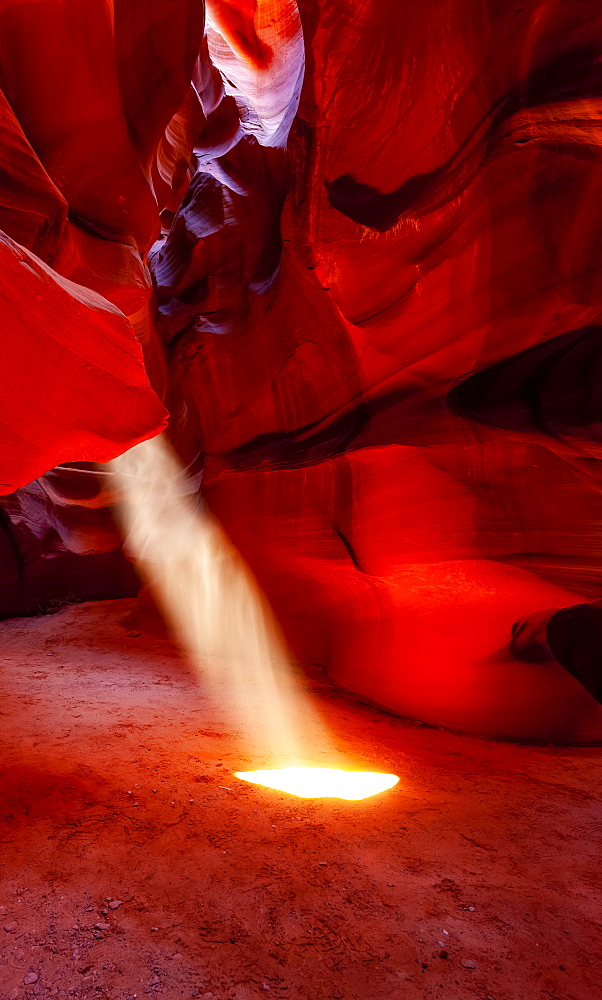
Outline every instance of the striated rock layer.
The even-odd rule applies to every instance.
[[[314,0],[212,0],[203,34],[201,3],[115,0],[112,20],[105,4],[35,4],[33,20],[18,2],[3,4],[3,77],[9,110],[24,136],[13,141],[22,179],[7,185],[5,231],[63,275],[102,294],[127,317],[142,342],[149,379],[171,412],[169,433],[187,466],[203,473],[202,491],[271,599],[294,651],[303,662],[324,664],[340,686],[396,712],[453,728],[520,738],[583,740],[602,738],[602,709],[559,664],[529,664],[513,659],[509,646],[512,623],[541,608],[566,607],[602,596],[598,335],[601,319],[598,187],[602,130],[602,11],[595,1],[506,3],[445,0],[417,5],[374,0],[329,4]],[[66,493],[62,493],[60,542],[71,553],[84,543]],[[45,54],[32,75],[25,75],[23,55],[43,36]],[[133,441],[161,425],[149,399],[145,427],[118,430]],[[103,547],[98,497],[85,552]],[[63,461],[101,458],[78,445]],[[66,72],[64,52],[77,51]]]
[[[3,501],[1,611],[8,615],[71,599],[135,593],[137,577],[120,555],[121,541],[108,509],[112,498],[102,479],[89,467],[78,477],[72,463],[106,461],[165,427],[166,363],[157,331],[147,253],[160,230],[159,208],[150,176],[166,126],[183,101],[203,37],[204,11],[199,3],[127,2],[108,4],[94,0],[83,6],[75,0],[24,3],[8,0],[0,8],[0,227],[7,235],[0,243],[4,266],[0,286],[2,304],[4,360],[0,381],[3,402],[0,494],[40,479]],[[43,475],[59,463],[67,463],[67,469]]]

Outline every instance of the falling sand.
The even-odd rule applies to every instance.
[[[160,609],[211,694],[218,699],[226,686],[237,724],[250,750],[272,767],[295,766],[346,766],[332,745],[330,736],[302,685],[294,663],[265,599],[245,564],[213,516],[204,507],[197,492],[164,436],[143,442],[110,463],[109,469],[118,477],[121,497],[121,516],[126,539],[126,552],[135,560]]]

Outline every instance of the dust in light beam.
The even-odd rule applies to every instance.
[[[199,499],[197,483],[192,482],[163,434],[140,444],[108,464],[119,486],[121,520],[126,538],[125,545],[206,689],[230,715],[250,752],[279,770],[237,772],[237,777],[306,798],[335,797],[350,800],[364,799],[394,786],[399,779],[395,775],[337,769],[334,765],[347,763],[343,754],[334,747],[330,733],[309,694],[271,612],[250,571],[217,522]]]
[[[296,667],[267,602],[249,570],[215,518],[202,503],[199,494],[164,435],[139,444],[109,464],[109,471],[116,477],[120,496],[120,517],[126,538],[125,549],[134,559],[155,600],[186,652],[203,686],[229,714],[251,753],[275,766],[342,762]]]
[[[304,798],[318,798],[331,797],[349,800],[362,800],[394,787],[399,781],[399,777],[393,774],[345,770],[330,768],[291,767],[278,769],[236,772],[235,777]]]

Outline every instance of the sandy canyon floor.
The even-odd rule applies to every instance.
[[[136,625],[134,601],[113,601],[70,607],[50,616],[5,622],[0,625],[2,781],[1,805],[0,1000],[31,997],[131,1000],[156,994],[166,998],[326,1000],[599,1000],[602,915],[600,863],[602,750],[538,748],[481,741],[407,723],[353,703],[317,683],[315,696],[340,748],[365,767],[395,772],[401,779],[396,789],[363,802],[297,799],[234,779],[233,771],[254,766],[224,705],[212,706],[183,656],[166,640]]]

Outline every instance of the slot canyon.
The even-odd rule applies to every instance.
[[[0,291],[3,358],[0,367],[0,844],[0,999],[127,1000],[148,996],[225,1000],[599,1000],[602,702],[602,208],[602,8],[598,0],[75,0],[0,0]],[[357,782],[373,774],[381,785],[361,796]]]

